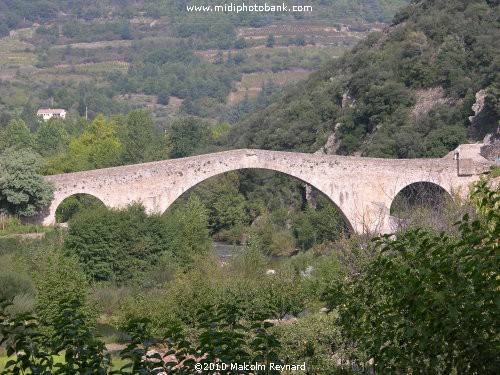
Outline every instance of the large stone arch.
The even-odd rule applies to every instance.
[[[354,229],[349,219],[342,210],[337,202],[329,195],[313,184],[289,173],[280,171],[276,169],[262,168],[248,168],[243,167],[231,169],[227,171],[207,176],[199,181],[190,183],[190,184],[183,186],[182,192],[176,196],[171,196],[167,199],[169,199],[168,206],[164,209],[162,208],[161,214],[165,213],[171,205],[185,193],[202,183],[210,179],[229,172],[238,171],[249,169],[264,170],[275,172],[282,173],[293,178],[302,182],[307,185],[311,186],[323,194],[333,206],[337,209],[349,231],[353,232]]]

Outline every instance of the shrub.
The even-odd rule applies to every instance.
[[[360,277],[352,278],[332,289],[329,295],[330,306],[339,309],[341,326],[345,329],[346,338],[360,349],[359,362],[365,366],[371,358],[376,371],[388,374],[410,373],[417,369],[419,373],[438,374],[446,373],[495,374],[499,366],[497,351],[499,340],[497,329],[498,315],[498,235],[500,231],[500,217],[498,209],[499,192],[490,191],[484,183],[473,192],[473,197],[481,197],[477,204],[483,218],[471,219],[467,213],[458,224],[458,235],[436,234],[434,230],[413,229],[396,236],[387,235],[374,239],[373,250],[377,253]]]

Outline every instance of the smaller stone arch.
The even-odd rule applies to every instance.
[[[84,208],[88,208],[98,206],[107,207],[102,200],[96,196],[88,193],[75,193],[65,197],[65,198],[60,201],[55,210],[55,223],[67,222],[75,213]]]
[[[76,190],[77,191],[66,191],[66,189],[62,190],[57,189],[54,193],[54,197],[51,203],[47,206],[40,212],[38,216],[38,220],[41,221],[44,226],[51,226],[57,224],[56,217],[56,213],[58,208],[63,201],[70,197],[77,195],[84,195],[91,196],[101,202],[105,207],[111,207],[102,196],[98,193],[93,192]]]
[[[390,214],[392,226],[397,226],[405,223],[413,213],[421,212],[429,220],[438,217],[443,211],[447,204],[453,200],[452,196],[448,190],[438,183],[427,181],[415,181],[404,186],[398,191],[391,203],[390,210]]]

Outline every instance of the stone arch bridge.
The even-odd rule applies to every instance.
[[[91,194],[101,200],[107,207],[120,208],[135,202],[143,203],[148,213],[162,213],[182,194],[195,185],[211,177],[230,171],[249,168],[264,169],[281,172],[294,177],[314,187],[323,193],[337,206],[349,227],[357,233],[386,233],[392,230],[389,212],[392,201],[403,188],[415,182],[430,182],[440,186],[450,193],[455,192],[463,196],[467,194],[469,185],[478,179],[480,174],[489,169],[488,162],[474,151],[477,145],[470,145],[474,155],[470,158],[457,158],[456,152],[440,159],[384,159],[271,151],[251,149],[242,149],[177,159],[50,176],[45,177],[55,185],[54,197],[50,205],[40,214],[39,219],[44,225],[54,225],[57,206],[66,198],[77,193]]]

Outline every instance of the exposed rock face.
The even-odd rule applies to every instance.
[[[348,92],[347,92],[343,94],[342,101],[342,105],[341,103],[342,108],[350,107],[349,108],[353,107],[355,100],[352,99]]]
[[[328,137],[327,141],[324,146],[315,152],[314,154],[333,155],[335,155],[340,146],[340,141],[341,140],[336,137],[336,132],[340,127],[341,125],[342,124],[338,123],[335,125],[335,129],[333,133]]]
[[[496,121],[492,119],[485,107],[485,99],[488,94],[487,90],[483,89],[476,93],[476,101],[471,107],[475,114],[469,117],[469,120],[471,124],[470,130],[471,136],[475,139],[480,139],[484,138],[483,143],[492,143],[500,139],[500,137],[498,134],[498,128],[489,134],[486,135],[487,129],[491,129],[491,121]]]
[[[473,135],[481,134],[481,123],[485,120],[487,120],[487,114],[485,108],[485,99],[487,95],[487,90],[483,89],[476,93],[476,102],[472,106],[472,110],[474,111],[474,115],[469,117],[469,121],[471,122],[471,131]],[[498,125],[492,132],[485,135],[482,143],[485,145],[481,147],[481,155],[488,160],[494,160],[500,158],[500,125]]]
[[[472,105],[472,109],[474,112],[474,116],[470,116],[469,119],[470,122],[473,127],[477,125],[480,115],[484,108],[486,93],[487,95],[486,90],[483,89],[476,93],[475,98],[476,96],[476,102]]]
[[[485,137],[485,145],[481,147],[481,155],[485,158],[489,160],[496,161],[494,160],[500,159],[500,126],[496,128],[495,133],[489,134]]]
[[[444,90],[442,87],[435,87],[433,88],[417,90],[416,93],[416,103],[412,110],[412,115],[417,116],[426,113],[436,104],[446,104],[451,101],[445,97]]]

